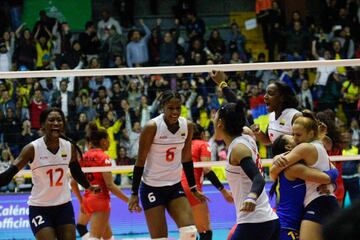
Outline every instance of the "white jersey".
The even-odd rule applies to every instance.
[[[258,167],[261,167],[261,161],[256,144],[254,139],[247,135],[242,135],[242,136],[235,138],[230,145],[228,149],[228,152],[226,168],[226,174],[229,185],[234,199],[236,211],[237,220],[237,224],[246,223],[257,223],[269,221],[273,220],[278,218],[272,209],[269,203],[268,197],[266,193],[264,188],[261,194],[258,198],[256,202],[256,206],[255,211],[251,212],[240,211],[241,207],[242,209],[243,202],[251,190],[252,182],[250,178],[246,174],[240,166],[234,166],[230,164],[230,158],[232,150],[235,146],[239,144],[243,144],[251,150],[252,154],[252,158]]]
[[[32,177],[33,187],[28,202],[29,205],[34,206],[56,206],[71,201],[71,197],[67,174],[69,169],[68,166],[71,159],[71,143],[63,139],[59,138],[59,148],[56,154],[54,154],[48,150],[43,137],[42,137],[30,143],[34,146],[34,160],[29,164],[32,172]]]
[[[315,164],[314,164],[308,167],[310,167],[315,168],[321,171],[323,171],[330,170],[331,166],[330,160],[328,155],[323,145],[320,141],[314,141],[310,143],[316,148],[318,154],[318,158]],[[321,184],[313,182],[306,181],[306,192],[304,200],[304,205],[305,207],[312,201],[318,197],[323,196],[317,191],[317,187],[321,185]],[[330,192],[334,192],[333,191],[335,187],[331,186]],[[330,194],[334,196],[334,193]]]
[[[284,109],[278,119],[275,119],[275,112],[271,112],[269,116],[268,135],[271,142],[273,143],[279,136],[284,135],[292,135],[292,124],[293,118],[295,114],[299,113],[299,111],[293,108],[286,108],[288,109]]]
[[[167,186],[173,185],[181,181],[182,159],[182,151],[188,134],[187,121],[184,117],[179,117],[179,125],[180,127],[176,133],[174,134],[169,131],[164,119],[163,113],[157,117],[151,120],[155,122],[157,129],[149,152],[146,161],[142,178],[142,180],[145,184],[156,187]]]

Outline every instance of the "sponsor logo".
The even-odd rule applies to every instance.
[[[167,139],[167,136],[160,136],[160,139]]]

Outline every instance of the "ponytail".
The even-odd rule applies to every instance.
[[[79,154],[80,155],[80,159],[84,158],[83,157],[82,152],[80,148],[74,140],[68,137],[63,134],[60,134],[60,138],[61,138],[68,141],[74,146],[76,150]]]

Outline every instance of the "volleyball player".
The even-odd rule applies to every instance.
[[[307,167],[305,164],[297,163],[283,170],[275,181],[270,191],[270,196],[273,196],[276,192],[277,200],[276,212],[279,217],[280,223],[280,240],[295,240],[300,238],[300,225],[303,217],[304,209],[304,205],[303,205],[306,189],[305,181],[315,182],[321,184],[330,184],[331,182],[335,182],[337,174],[337,169],[335,168],[322,172],[314,168]],[[286,135],[281,135],[276,139],[272,145],[272,151],[274,155],[278,155],[287,152],[296,146],[292,136]]]
[[[269,240],[278,239],[280,227],[278,217],[273,211],[269,203],[268,198],[264,189],[265,181],[260,171],[261,167],[261,160],[257,148],[255,140],[250,136],[242,133],[245,125],[245,115],[241,101],[234,103],[229,103],[222,106],[217,112],[214,119],[215,139],[222,139],[225,143],[228,149],[226,170],[226,174],[234,200],[235,204],[237,220],[237,225],[234,233],[231,239],[253,240],[254,239],[260,240],[264,239]]]
[[[193,196],[189,188],[184,171],[183,170],[182,175],[181,183],[187,197],[191,206],[193,215],[194,216],[195,224],[201,240],[212,240],[212,232],[210,222],[210,217],[207,202],[202,202]],[[210,148],[208,142],[204,140],[205,136],[205,129],[198,124],[195,124],[194,129],[192,140],[192,158],[193,162],[206,162],[211,161],[211,155]],[[209,168],[203,167],[205,168],[195,168],[194,171],[195,179],[198,190],[202,191],[202,183],[205,176],[221,193],[226,201],[232,203],[233,199],[231,194],[223,185],[213,171]]]
[[[28,201],[29,207],[29,220],[33,233],[37,239],[75,239],[76,235],[74,217],[74,213],[71,201],[71,196],[68,181],[66,175],[69,168],[72,176],[83,187],[91,191],[97,191],[98,188],[90,184],[81,169],[77,159],[77,151],[81,152],[79,148],[75,144],[63,139],[62,131],[64,131],[65,119],[64,113],[59,108],[48,108],[41,113],[40,118],[40,122],[44,136],[30,143],[24,147],[19,155],[8,169],[4,172],[0,174],[0,186],[7,185],[16,174],[28,163],[32,172],[32,179],[33,187]]]
[[[255,135],[257,140],[266,145],[270,144],[275,141],[275,139],[281,135],[287,134],[288,135],[292,135],[292,124],[297,117],[301,116],[301,113],[296,109],[298,106],[298,102],[296,96],[291,88],[285,83],[278,81],[276,81],[268,85],[264,99],[265,104],[267,105],[267,109],[270,113],[269,118],[269,124],[265,133],[262,132],[257,124],[255,124],[251,127]],[[214,81],[222,90],[224,94],[229,102],[234,102],[237,100],[237,96],[231,91],[226,82],[227,76],[223,72],[219,71],[213,71],[210,75]]]
[[[331,164],[326,151],[322,143],[318,139],[318,129],[319,125],[312,113],[307,112],[303,112],[303,116],[296,119],[293,125],[293,132],[294,140],[297,146],[285,155],[277,155],[274,159],[274,164],[271,169],[270,174],[273,179],[276,179],[281,171],[290,166],[302,160],[306,163],[307,166],[318,169],[322,171],[327,171],[331,169]],[[306,191],[304,201],[304,206],[305,206],[303,219],[301,223],[300,232],[301,239],[308,240],[314,240],[321,239],[321,227],[327,217],[336,211],[339,207],[333,193],[333,187],[330,187],[330,194],[326,195],[322,195],[318,190],[320,184],[313,182],[306,181]]]
[[[97,194],[94,194],[86,189],[82,201],[83,206],[86,213],[91,216],[90,223],[90,235],[89,239],[94,240],[102,238],[103,239],[113,239],[109,220],[110,216],[110,195],[109,191],[117,197],[127,203],[129,198],[114,184],[111,172],[96,172],[92,173],[87,173],[86,175],[90,183],[95,184],[100,186],[101,192]],[[106,130],[98,128],[95,123],[89,123],[86,137],[89,142],[91,147],[83,156],[80,162],[81,167],[96,167],[111,166],[111,161],[109,156],[105,153],[109,146],[109,138]],[[139,207],[138,211],[140,211]]]
[[[148,122],[143,129],[140,136],[138,157],[135,164],[134,171],[132,189],[132,194],[130,198],[128,207],[130,211],[136,211],[139,207],[139,202],[138,191],[140,185],[140,196],[146,219],[148,228],[152,239],[167,239],[168,234],[165,213],[166,209],[178,226],[181,240],[195,240],[197,233],[190,205],[185,196],[184,191],[181,185],[181,164],[182,164],[191,190],[195,197],[202,202],[208,200],[205,196],[197,190],[191,153],[191,142],[193,131],[192,123],[180,116],[181,108],[181,97],[179,93],[169,90],[162,93],[160,104],[164,113]]]

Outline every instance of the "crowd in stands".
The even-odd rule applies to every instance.
[[[126,28],[104,8],[101,18],[87,21],[81,33],[73,32],[68,24],[47,16],[46,11],[40,11],[38,20],[31,29],[17,20],[0,35],[0,71],[17,71],[32,70],[117,68],[147,66],[172,66],[250,62],[347,59],[360,57],[360,36],[359,32],[360,4],[357,0],[343,1],[329,0],[324,2],[321,17],[302,16],[299,12],[294,12],[290,22],[286,22],[284,12],[274,0],[270,8],[258,10],[258,20],[263,30],[264,39],[268,52],[253,56],[244,35],[236,22],[230,23],[227,29],[212,29],[191,9],[174,19],[173,28],[162,30],[162,20],[158,19],[154,26],[149,26],[140,18],[134,26]],[[137,154],[140,131],[148,120],[159,114],[158,96],[166,89],[175,89],[182,94],[183,102],[181,115],[199,124],[207,130],[213,153],[212,160],[224,159],[224,145],[212,139],[213,128],[212,123],[213,114],[225,100],[221,92],[209,78],[209,73],[197,74],[183,74],[77,77],[33,79],[0,79],[0,98],[1,168],[18,155],[23,146],[41,135],[39,120],[40,112],[49,106],[62,108],[68,121],[67,134],[85,148],[85,130],[87,123],[94,121],[107,130],[110,140],[109,154],[116,164],[133,164]],[[287,82],[298,96],[299,109],[309,109],[317,112],[329,109],[336,113],[337,126],[351,132],[351,145],[358,148],[360,138],[359,117],[360,103],[359,99],[360,71],[354,67],[318,67],[317,69],[265,70],[229,73],[230,86],[247,104],[250,122],[266,114],[266,106],[263,99],[267,85],[276,80]],[[15,186],[11,186],[4,190],[13,190]]]

